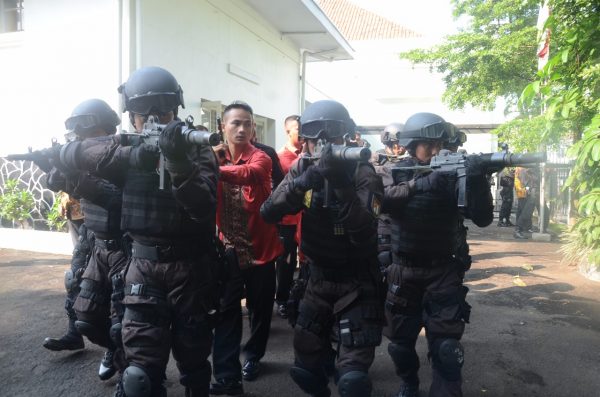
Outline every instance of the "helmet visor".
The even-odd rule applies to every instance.
[[[167,113],[177,108],[180,104],[179,94],[174,93],[151,93],[149,94],[141,95],[127,99],[126,110],[137,114],[146,115],[152,113],[152,112]]]
[[[300,123],[300,136],[306,139],[329,138],[337,137],[345,135],[346,131],[345,123],[337,120],[318,120],[305,123]]]
[[[69,117],[65,122],[65,126],[67,130],[71,131],[75,131],[89,129],[98,126],[98,121],[96,116],[92,114],[85,114]]]

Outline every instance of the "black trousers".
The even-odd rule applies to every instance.
[[[503,187],[500,194],[502,201],[501,207],[499,213],[499,220],[501,221],[503,220],[510,221],[510,217],[513,204],[513,193],[512,188],[507,188]]]
[[[276,275],[277,283],[275,297],[275,301],[279,304],[285,304],[289,298],[290,290],[293,279],[294,273],[297,263],[297,248],[298,246],[295,239],[297,225],[279,225],[279,234],[283,244],[284,250],[283,254],[276,260]]]
[[[215,379],[241,379],[240,349],[242,350],[246,360],[258,361],[264,356],[270,331],[275,289],[275,272],[274,261],[264,265],[252,267],[241,271],[240,277],[232,277],[224,288],[227,299],[222,300],[220,318],[215,327],[213,349],[213,371]],[[246,305],[248,310],[250,327],[250,335],[243,349],[240,348],[242,337],[242,323],[241,304],[242,290],[245,286]]]

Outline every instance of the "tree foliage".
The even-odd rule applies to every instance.
[[[509,107],[514,108],[523,89],[535,77],[537,66],[536,56],[537,40],[536,24],[539,7],[539,0],[525,0],[521,1],[509,0],[453,0],[455,17],[470,17],[470,24],[460,32],[447,37],[444,43],[429,49],[419,49],[400,54],[400,56],[413,62],[429,64],[432,69],[443,74],[446,87],[443,97],[444,102],[452,109],[462,109],[468,104],[484,110],[493,110],[499,97],[504,98]]]
[[[578,240],[576,246],[584,247],[589,263],[600,267],[600,28],[600,3],[596,0],[548,0],[551,13],[546,25],[551,31],[551,58],[543,69],[538,72],[537,79],[527,86],[523,92],[522,103],[525,108],[537,98],[541,98],[545,110],[546,134],[557,126],[567,126],[575,142],[568,153],[575,158],[575,166],[565,185],[582,195],[578,203],[579,219],[574,227],[572,236]]]

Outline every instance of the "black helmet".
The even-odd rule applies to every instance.
[[[75,107],[70,117],[65,120],[65,125],[66,129],[75,134],[80,136],[84,136],[98,128],[102,129],[110,134],[116,133],[116,128],[121,122],[116,112],[104,101],[100,99],[88,99]]]
[[[306,108],[300,118],[300,136],[307,139],[313,139],[320,138],[329,139],[338,137],[342,137],[347,134],[355,134],[356,125],[352,119],[351,119],[347,110],[341,103],[333,100],[321,100],[315,102]]]
[[[416,113],[408,118],[404,126],[403,131],[398,134],[399,142],[400,145],[407,148],[416,142],[430,140],[446,140],[450,136],[454,136],[458,130],[453,124],[447,122],[441,117],[435,114],[423,112],[421,113]]]
[[[403,124],[394,122],[387,125],[381,134],[381,141],[384,145],[388,146],[394,143],[398,143],[398,138],[397,134],[401,132],[403,128]]]
[[[173,75],[165,69],[158,67],[145,67],[137,70],[132,73],[127,81],[117,89],[122,96],[123,108],[123,112],[127,111],[138,114],[146,115],[153,112],[166,113],[173,111],[177,114],[177,108],[180,106],[184,108],[183,93],[182,89]]]

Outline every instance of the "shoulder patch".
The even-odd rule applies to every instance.
[[[310,208],[311,207],[312,197],[312,189],[305,192],[304,199],[303,203],[306,208]]]

